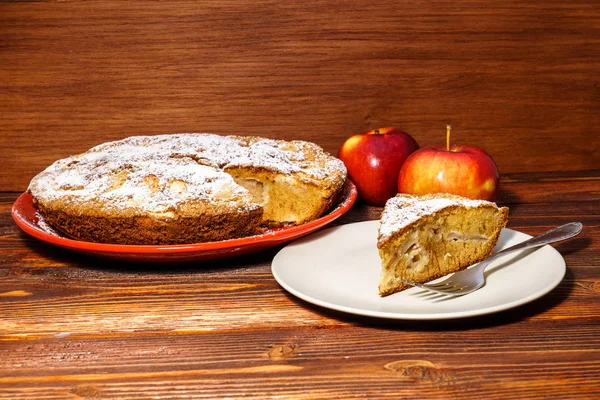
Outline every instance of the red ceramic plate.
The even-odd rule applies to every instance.
[[[248,237],[214,242],[177,245],[129,245],[107,244],[81,241],[67,238],[51,230],[40,218],[29,194],[24,193],[15,202],[12,209],[12,216],[18,226],[29,235],[48,243],[82,253],[119,260],[145,262],[183,262],[216,259],[255,252],[283,244],[313,232],[333,221],[348,211],[356,201],[357,195],[356,187],[351,181],[347,180],[340,201],[327,214],[316,220],[300,225],[271,230],[265,233]]]

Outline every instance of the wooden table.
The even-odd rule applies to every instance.
[[[313,306],[285,292],[271,276],[270,263],[278,249],[218,262],[170,266],[120,263],[85,257],[51,246],[25,235],[13,223],[9,209],[19,193],[0,193],[0,399],[153,398],[376,398],[563,399],[600,397],[600,171],[577,172],[503,175],[500,203],[511,207],[509,227],[532,235],[568,221],[581,221],[585,228],[579,237],[555,246],[567,262],[567,273],[562,283],[545,297],[518,308],[487,316],[448,321],[428,322],[393,321],[358,317]],[[358,204],[335,224],[343,224],[378,218],[381,209]]]

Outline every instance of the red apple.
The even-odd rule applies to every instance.
[[[339,150],[338,156],[344,163],[348,171],[349,178],[356,184],[359,198],[368,204],[379,206],[384,205],[387,199],[394,196],[397,192],[398,175],[401,167],[407,157],[420,147],[411,135],[396,128],[388,127],[373,130],[353,136],[347,139]]]
[[[499,173],[496,165],[492,158],[484,151],[475,147],[464,145],[449,145],[450,127],[447,129],[447,142],[446,146],[425,147],[413,153],[405,162],[400,171],[398,182],[398,191],[402,193],[416,194],[439,193],[450,193],[473,199],[494,200],[498,191]]]

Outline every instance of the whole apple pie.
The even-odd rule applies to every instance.
[[[274,140],[259,137],[225,136],[198,133],[132,137],[99,145],[84,153],[56,161],[32,180],[28,189],[39,212],[47,223],[67,236],[86,241],[127,244],[170,244],[204,242],[236,238],[259,233],[265,227],[276,227],[289,224],[301,224],[319,217],[330,207],[340,193],[346,177],[346,169],[341,161],[325,152],[322,148],[310,142]]]

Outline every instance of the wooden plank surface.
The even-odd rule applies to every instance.
[[[18,193],[0,193],[0,399],[124,398],[306,398],[323,399],[380,398],[591,399],[600,397],[600,195],[600,171],[579,173],[506,175],[502,182],[501,202],[511,208],[509,227],[534,235],[563,222],[578,220],[585,224],[581,236],[554,246],[567,261],[567,273],[560,285],[546,296],[519,308],[487,316],[451,321],[391,321],[354,316],[314,306],[297,299],[280,288],[270,273],[270,263],[277,249],[226,261],[166,266],[138,265],[111,262],[82,256],[47,245],[25,235],[11,222],[10,207]],[[358,204],[334,224],[377,219],[382,209]],[[567,190],[569,201],[556,194]]]
[[[600,124],[600,51],[600,8],[596,1],[515,1],[374,1],[333,2],[325,0],[293,2],[247,0],[162,2],[98,0],[37,1],[29,2],[0,0],[0,191],[24,191],[30,179],[53,161],[105,141],[134,135],[182,132],[217,132],[312,140],[335,154],[347,136],[374,127],[396,125],[412,133],[422,146],[442,143],[446,123],[454,126],[455,140],[482,147],[493,155],[503,173],[551,171],[592,170],[600,168],[597,128]]]

